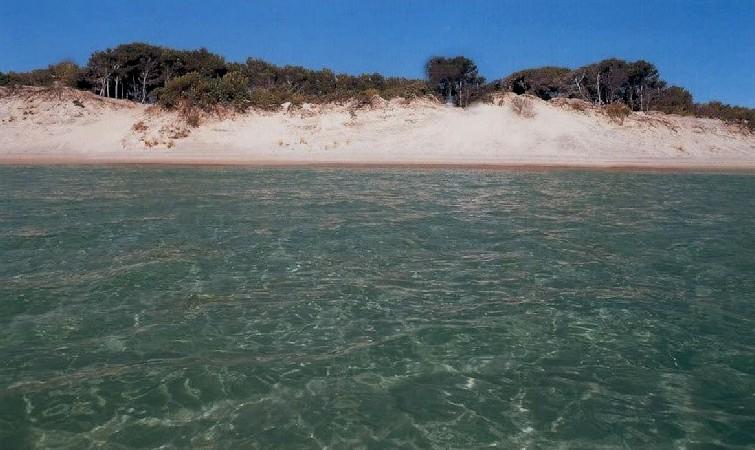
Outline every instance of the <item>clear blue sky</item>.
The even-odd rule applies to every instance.
[[[92,51],[135,40],[182,48],[206,47],[236,61],[253,55],[279,64],[295,64],[350,73],[372,72],[420,78],[424,61],[431,55],[466,55],[473,58],[487,79],[495,79],[519,69],[545,65],[578,66],[608,57],[631,59],[643,58],[655,63],[667,81],[687,87],[699,102],[714,99],[755,108],[755,0],[636,0],[632,1],[592,0],[427,1],[423,0],[301,0],[221,1],[199,0],[92,0],[0,0],[0,71],[32,69],[68,57],[84,64]]]

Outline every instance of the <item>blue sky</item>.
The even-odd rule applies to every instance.
[[[643,58],[655,63],[668,82],[688,87],[698,101],[716,99],[755,108],[755,0],[636,0],[627,2],[608,0],[511,0],[507,1],[343,0],[263,0],[257,1],[163,0],[95,1],[73,0],[0,0],[0,71],[32,69],[68,57],[84,64],[91,51],[135,40],[182,48],[206,47],[236,61],[253,55],[279,64],[295,64],[350,73],[379,72],[389,75],[421,77],[423,64],[429,56],[463,54],[473,58],[487,79],[495,79],[522,68],[546,65],[578,66],[608,57],[631,59]]]

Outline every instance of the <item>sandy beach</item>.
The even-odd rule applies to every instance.
[[[197,127],[190,127],[178,113],[121,100],[105,99],[88,93],[64,89],[50,90],[26,88],[0,91],[0,164],[144,164],[298,166],[388,166],[510,168],[537,168],[560,167],[697,170],[755,170],[755,135],[717,120],[649,113],[633,113],[622,120],[608,117],[601,110],[574,100],[544,101],[529,97],[531,114],[517,114],[511,106],[512,94],[499,96],[492,104],[480,104],[464,109],[448,107],[427,99],[386,101],[376,97],[370,105],[358,106],[354,104],[304,105],[296,109],[283,104],[279,111],[203,115]]]

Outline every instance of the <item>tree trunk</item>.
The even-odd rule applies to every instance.
[[[142,81],[142,94],[141,103],[145,103],[146,93],[146,76],[143,76]]]
[[[629,92],[629,97],[628,101],[630,109],[634,110],[634,102],[633,95],[634,89],[630,87]]]
[[[596,77],[596,84],[598,100],[598,105],[602,105],[601,93],[600,88],[600,73],[598,73]]]
[[[590,101],[589,97],[583,93],[582,89],[581,88],[581,84],[580,84],[584,79],[586,75],[583,71],[581,78],[580,76],[579,80],[575,77],[574,81],[578,89],[578,91],[580,95],[584,100],[589,101]]]
[[[640,111],[643,111],[644,87],[644,85],[641,85],[640,88]]]

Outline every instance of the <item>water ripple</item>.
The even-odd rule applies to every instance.
[[[126,168],[16,168],[0,168],[0,440],[7,448],[368,448],[481,448],[639,448],[702,447],[751,448],[755,441],[755,257],[755,177],[748,175],[556,172],[388,171]]]

